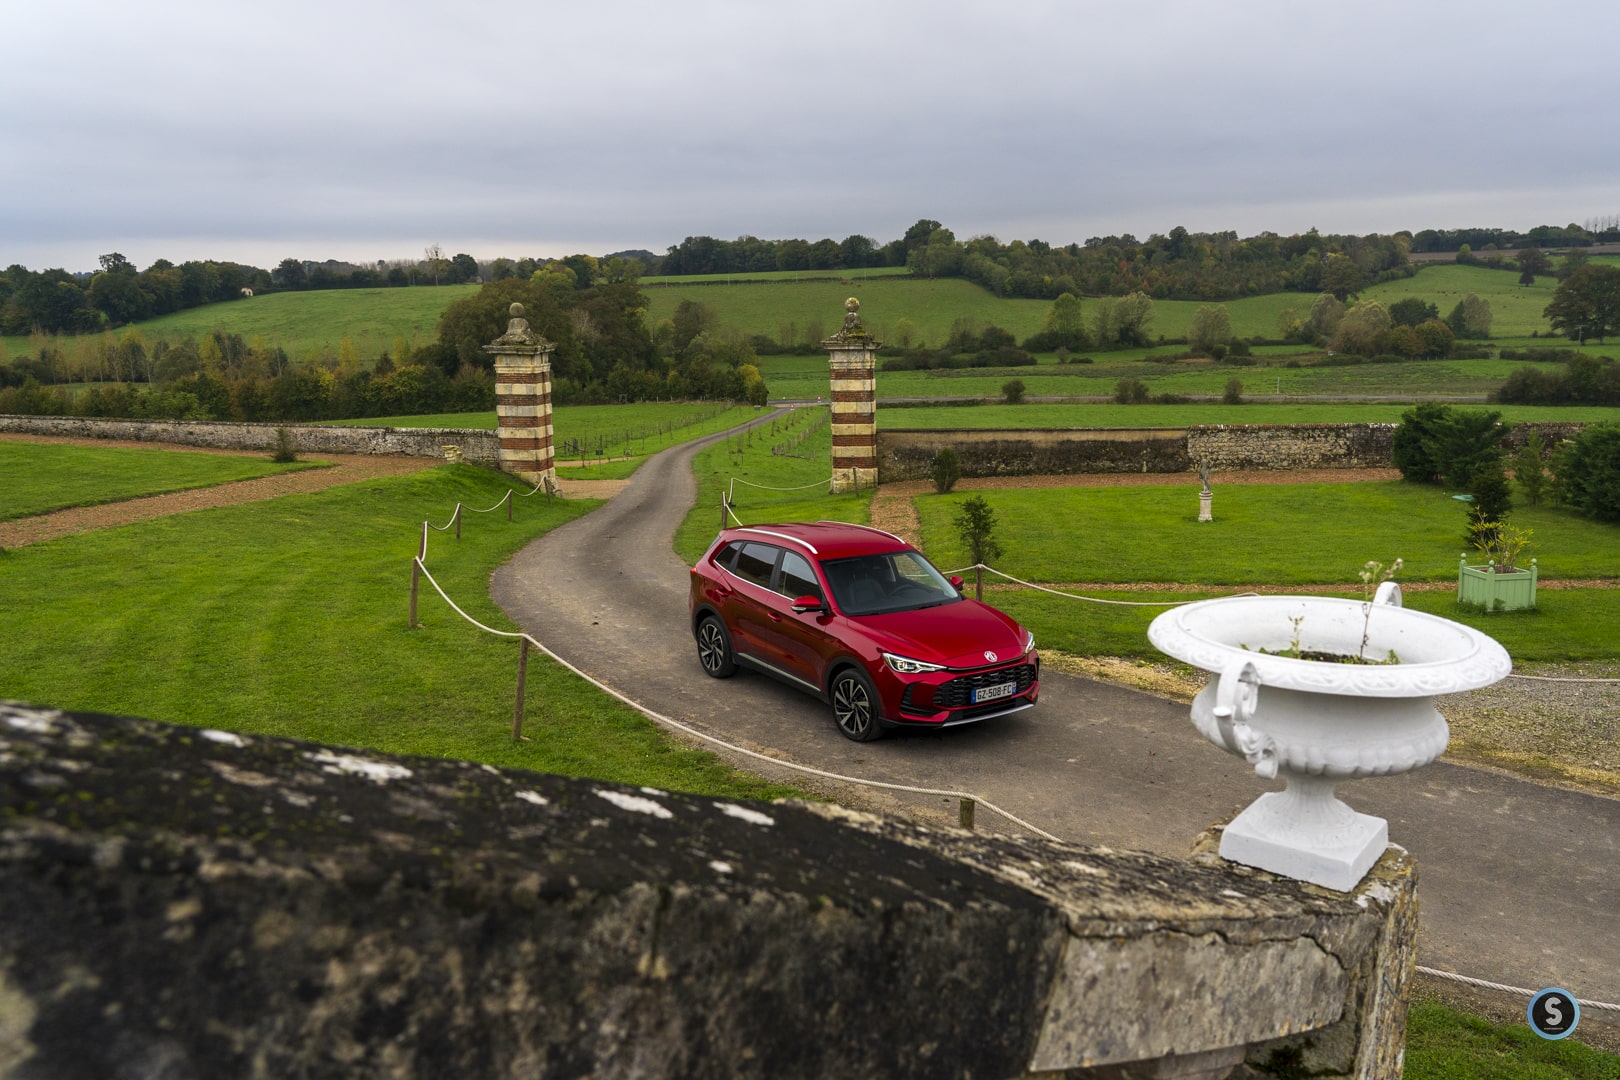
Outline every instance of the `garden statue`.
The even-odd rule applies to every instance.
[[[1207,459],[1200,459],[1196,467],[1202,485],[1199,497],[1200,505],[1198,521],[1202,522],[1212,521],[1212,492],[1210,486],[1210,477],[1211,469]]]

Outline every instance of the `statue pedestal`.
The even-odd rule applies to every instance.
[[[1199,494],[1199,512],[1198,521],[1205,522],[1213,520],[1212,509],[1212,492],[1204,491]]]

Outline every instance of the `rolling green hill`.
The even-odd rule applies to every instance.
[[[648,326],[670,317],[682,300],[696,300],[716,310],[722,324],[778,340],[786,332],[798,340],[829,335],[841,326],[844,300],[853,294],[861,300],[863,321],[880,339],[891,340],[902,318],[915,327],[915,343],[942,344],[956,319],[966,317],[1003,327],[1021,339],[1040,330],[1050,305],[1048,301],[1000,298],[963,279],[918,279],[893,275],[890,271],[864,278],[793,280],[794,274],[762,275],[746,282],[713,278],[659,279],[646,290]],[[352,340],[359,356],[369,359],[394,348],[396,337],[417,345],[433,340],[439,316],[448,304],[477,290],[475,285],[430,288],[366,289],[278,293],[206,306],[135,324],[149,340],[204,334],[215,327],[282,346],[295,360],[315,348],[335,348],[345,335]],[[1519,286],[1514,272],[1438,263],[1423,268],[1414,277],[1369,288],[1361,296],[1389,303],[1412,295],[1434,303],[1444,317],[1466,293],[1475,293],[1490,302],[1494,314],[1493,343],[1525,344],[1530,334],[1550,332],[1542,313],[1557,284],[1552,277],[1539,278],[1534,286]],[[1278,317],[1287,308],[1307,311],[1314,297],[1305,293],[1279,293],[1227,302],[1233,331],[1239,337],[1275,336]],[[1184,337],[1200,301],[1158,300],[1154,305],[1152,336]],[[7,357],[34,351],[27,337],[0,338]],[[1083,299],[1088,319],[1095,310],[1096,298]]]

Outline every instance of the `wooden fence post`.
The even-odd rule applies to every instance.
[[[513,521],[513,508],[514,500],[512,490],[509,489],[506,496],[508,518],[508,522]]]
[[[420,569],[420,561],[413,558],[411,566],[411,582],[409,604],[409,627],[415,629],[418,625],[418,600]]]
[[[456,527],[456,539],[459,541],[462,537],[462,532],[461,523],[462,519],[461,510],[461,504],[458,503],[454,516]]]
[[[982,564],[975,564],[975,592],[976,600],[982,602],[982,594],[983,590],[982,583],[983,568]]]
[[[516,697],[512,730],[512,739],[514,742],[523,740],[522,729],[525,701],[526,673],[530,644],[527,637],[520,639],[520,651],[516,691]]]
[[[962,828],[970,831],[974,829],[974,823],[976,803],[973,798],[960,798],[959,803],[959,823]]]

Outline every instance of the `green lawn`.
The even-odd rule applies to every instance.
[[[77,506],[87,506],[226,483],[320,466],[319,461],[277,464],[264,457],[242,457],[145,449],[86,447],[0,440],[0,475],[6,478],[0,486],[0,520],[9,520]]]
[[[409,568],[423,520],[444,523],[458,500],[475,509],[495,505],[507,489],[524,489],[501,475],[478,467],[445,465],[431,471],[234,507],[197,512],[0,552],[0,594],[5,597],[8,632],[0,637],[0,665],[6,697],[71,709],[125,713],[163,721],[495,764],[727,796],[763,798],[791,793],[727,768],[711,755],[674,747],[653,724],[540,656],[531,657],[526,696],[530,742],[513,744],[509,738],[518,646],[470,627],[423,584],[420,630],[407,627]],[[521,499],[512,524],[500,513],[468,515],[460,542],[450,533],[433,532],[426,564],[472,617],[496,627],[513,628],[487,595],[491,572],[527,541],[593,508],[593,501]]]
[[[1207,583],[1215,585],[1355,583],[1355,573],[1367,559],[1405,559],[1402,581],[1455,581],[1458,557],[1463,548],[1464,508],[1441,488],[1397,480],[1343,484],[1223,484],[1214,476],[1214,522],[1198,523],[1197,479],[1190,474],[1184,486],[1007,489],[920,496],[915,500],[929,557],[941,565],[967,562],[950,520],[967,497],[984,497],[997,514],[997,536],[1007,553],[995,565],[1016,577],[1045,582]],[[1514,507],[1513,522],[1535,533],[1532,551],[1547,579],[1620,578],[1620,530],[1544,504]]]
[[[1546,1040],[1536,1035],[1526,1024],[1496,1024],[1432,1003],[1414,1004],[1409,1013],[1403,1080],[1620,1080],[1620,1056],[1591,1049],[1579,1042],[1581,1032],[1563,1040]]]
[[[879,427],[885,430],[999,430],[1087,428],[1179,428],[1198,425],[1267,425],[1365,423],[1399,423],[1409,404],[1380,404],[1266,403],[1262,401],[1238,406],[1210,403],[1179,405],[1047,404],[951,406],[880,406],[876,413]],[[1478,405],[1501,413],[1504,422],[1620,422],[1620,408]]]
[[[756,271],[736,273],[665,276],[652,275],[639,278],[641,285],[651,287],[704,283],[800,282],[816,280],[853,281],[875,278],[908,276],[910,272],[905,266],[835,270],[775,271]]]
[[[653,453],[685,441],[735,426],[756,415],[752,407],[702,401],[698,402],[646,402],[622,405],[560,405],[553,409],[553,426],[557,445],[575,441],[593,456],[598,448],[604,451],[601,456]],[[494,431],[498,425],[495,411],[484,412],[369,418],[330,422],[335,426],[376,427],[433,427]]]
[[[676,533],[675,548],[684,561],[695,563],[720,529],[722,492],[735,492],[733,509],[736,519],[751,525],[769,522],[826,519],[864,523],[868,522],[871,491],[834,495],[826,493],[830,477],[831,436],[826,407],[799,408],[747,434],[731,437],[701,452],[693,462],[698,491],[694,506]]]

